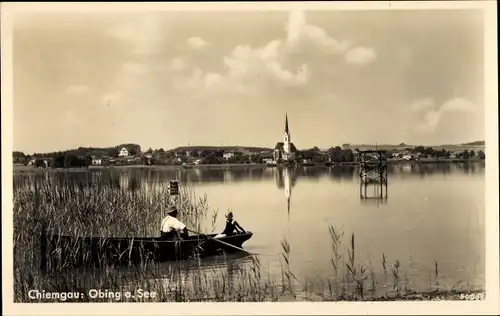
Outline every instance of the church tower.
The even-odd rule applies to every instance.
[[[286,113],[285,122],[284,142],[283,146],[284,156],[284,160],[288,160],[290,156],[291,152],[291,137],[288,125],[288,120],[287,115]]]

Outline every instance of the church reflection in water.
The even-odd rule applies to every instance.
[[[290,219],[291,201],[292,193],[292,189],[295,185],[297,181],[297,173],[295,169],[289,168],[275,168],[274,170],[277,187],[281,190],[284,190],[285,198],[287,202],[287,210],[288,216]]]

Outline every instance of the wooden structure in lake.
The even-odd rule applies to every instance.
[[[364,151],[360,151],[359,162],[360,190],[360,199],[387,199],[388,176],[386,151],[380,150],[368,150]],[[373,190],[372,194],[367,193],[370,186]]]

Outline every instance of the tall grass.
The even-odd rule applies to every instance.
[[[47,177],[41,181],[32,176],[19,177],[14,183],[14,298],[15,302],[33,302],[28,293],[34,289],[49,292],[85,292],[89,289],[111,289],[122,292],[142,290],[156,293],[156,297],[147,299],[137,298],[123,299],[119,301],[185,301],[235,301],[244,302],[311,299],[316,300],[354,300],[403,299],[415,294],[408,286],[408,278],[401,279],[401,264],[397,259],[391,266],[383,253],[381,259],[384,277],[377,276],[371,261],[366,265],[360,262],[354,233],[350,234],[349,242],[344,246],[344,232],[340,228],[329,227],[331,242],[331,277],[324,277],[318,282],[299,280],[292,271],[291,246],[285,238],[281,244],[281,280],[277,280],[262,264],[258,254],[235,258],[219,258],[214,262],[207,262],[198,259],[160,264],[144,259],[140,264],[129,267],[109,266],[102,268],[68,268],[63,265],[46,274],[40,273],[40,234],[43,228],[52,233],[74,236],[158,236],[159,224],[169,206],[176,205],[180,211],[180,218],[190,226],[201,232],[214,231],[218,210],[211,214],[211,227],[204,227],[210,213],[206,196],[199,198],[191,188],[182,188],[180,196],[172,198],[165,187],[159,187],[155,190],[124,190],[112,180],[94,179],[87,175],[87,181],[74,181],[61,172],[57,177]],[[440,293],[439,270],[436,261],[429,282],[430,286],[429,293]],[[100,298],[91,301],[117,301],[117,298]],[[448,293],[458,293],[455,285]],[[88,297],[75,300],[89,301]],[[78,249],[69,249],[76,253]]]

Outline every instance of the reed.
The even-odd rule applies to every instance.
[[[399,260],[396,260],[396,261],[392,267],[393,285],[393,291],[394,291],[396,296],[399,296],[400,292],[400,271],[399,273],[400,264]]]
[[[331,236],[332,254],[331,263],[334,270],[334,282],[335,286],[333,288],[329,279],[328,283],[329,287],[329,293],[332,297],[335,292],[335,295],[339,295],[339,281],[338,279],[339,275],[340,263],[342,259],[343,255],[340,249],[341,245],[342,245],[343,231],[330,225],[329,228],[330,238]]]
[[[290,258],[291,250],[290,245],[286,239],[281,241],[282,251],[281,257],[284,263],[282,263],[282,276],[284,276],[284,281],[283,279],[282,284],[284,284],[282,293],[284,294],[288,291],[294,298],[296,298],[295,287],[295,281],[299,281],[295,276],[291,270],[291,265]]]

